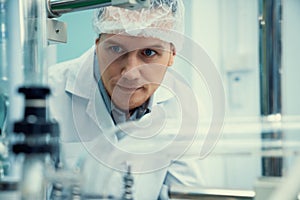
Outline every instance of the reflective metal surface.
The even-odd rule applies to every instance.
[[[48,0],[48,13],[49,17],[57,17],[63,14],[72,12],[79,11],[101,7],[113,5],[111,6],[117,6],[126,8],[131,9],[137,9],[143,7],[148,7],[149,3],[149,0]]]
[[[198,188],[182,187],[178,187],[174,186],[176,187],[171,187],[169,192],[171,199],[188,199],[219,200],[250,200],[254,199],[255,195],[255,191],[245,190],[239,190],[219,189],[212,189]]]

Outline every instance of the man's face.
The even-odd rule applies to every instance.
[[[143,104],[155,91],[159,86],[166,72],[167,67],[172,65],[175,57],[175,51],[173,47],[170,43],[164,42],[158,39],[109,34],[101,34],[101,36],[96,42],[96,51],[102,79],[104,86],[115,105],[121,109],[127,111],[131,110]]]

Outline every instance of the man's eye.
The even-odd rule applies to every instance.
[[[149,49],[145,49],[144,51],[143,49],[143,54],[148,57],[149,57],[153,56],[157,54],[154,50]]]
[[[119,46],[112,46],[110,47],[113,52],[118,53],[122,53],[123,51],[123,49]]]

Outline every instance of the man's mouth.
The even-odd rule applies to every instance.
[[[142,88],[143,87],[126,86],[128,85],[124,86],[126,85],[116,85],[117,89],[118,88],[123,92],[129,93],[133,93],[133,92]]]

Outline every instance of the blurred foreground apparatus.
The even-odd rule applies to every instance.
[[[150,119],[127,123],[107,132],[107,138],[100,137],[90,142],[82,142],[85,149],[74,162],[69,163],[65,160],[61,160],[64,151],[74,151],[71,146],[65,146],[59,142],[59,124],[49,116],[48,99],[52,92],[47,85],[47,47],[50,42],[67,42],[66,24],[55,19],[67,13],[107,6],[117,6],[130,9],[137,9],[149,6],[149,0],[6,0],[0,0],[0,199],[15,200],[48,199],[53,200],[74,199],[103,199],[138,200],[145,196],[152,200],[155,191],[159,190],[160,185],[145,185],[140,184],[151,180],[152,176],[163,177],[169,164],[177,162],[179,158],[195,160],[199,165],[199,172],[204,180],[197,188],[179,185],[171,185],[166,189],[167,199],[248,199],[265,200],[300,199],[300,176],[299,172],[300,164],[300,117],[283,116],[281,106],[282,97],[281,84],[281,14],[282,0],[258,0],[259,8],[260,82],[260,117],[230,121],[230,119],[224,121],[222,135],[217,141],[210,137],[209,127],[220,125],[212,119],[202,120],[195,130],[194,124],[187,123],[183,125],[177,121],[157,121]],[[109,135],[118,135],[119,143],[110,140]]]

